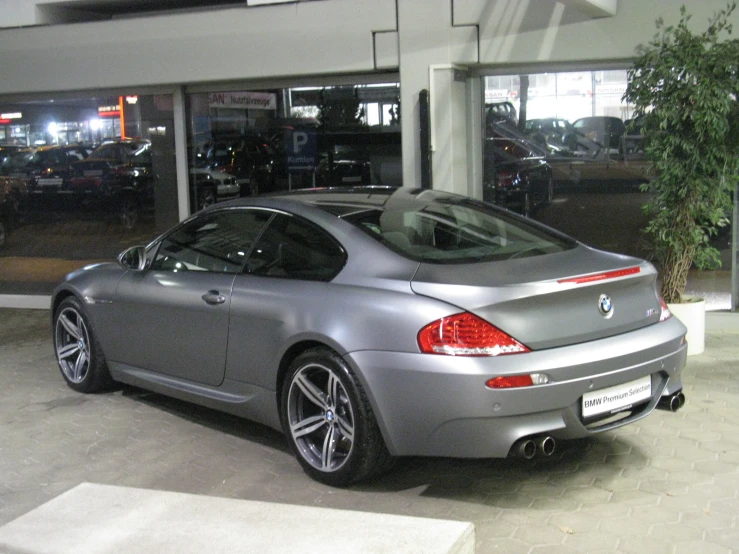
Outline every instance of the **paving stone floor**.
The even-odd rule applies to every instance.
[[[477,552],[536,553],[720,553],[739,552],[739,325],[724,329],[709,328],[705,353],[689,358],[684,377],[687,405],[678,413],[657,411],[644,420],[593,439],[562,443],[553,458],[527,462],[515,459],[491,460],[406,459],[381,480],[344,490],[323,486],[309,479],[294,460],[282,435],[256,424],[129,387],[101,395],[80,395],[65,386],[53,359],[48,311],[0,309],[0,526],[84,481],[224,497],[468,521],[475,523]]]

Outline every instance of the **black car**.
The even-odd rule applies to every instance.
[[[82,197],[83,202],[96,208],[111,210],[119,216],[127,229],[133,227],[141,211],[154,209],[153,178],[150,141],[142,139],[122,139],[104,143],[85,159],[72,164],[73,177],[71,179],[71,187],[74,194]]]
[[[266,138],[258,135],[240,135],[236,137],[220,138],[207,145],[204,158],[202,163],[205,167],[218,170],[233,175],[241,188],[242,196],[246,196],[274,191],[276,187],[275,176],[275,163],[276,153]]]
[[[67,145],[44,147],[40,148],[30,157],[27,167],[32,170],[28,182],[28,191],[31,202],[35,204],[48,200],[58,205],[65,200],[73,200],[73,189],[71,180],[74,175],[74,163],[86,159],[94,149],[90,146],[79,144],[81,145]]]
[[[530,215],[535,207],[551,201],[554,194],[554,184],[552,170],[545,158],[545,153],[527,141],[510,137],[494,136],[485,140],[485,166],[483,186],[483,199],[516,211],[526,216]]]
[[[619,117],[605,116],[592,116],[579,119],[574,122],[573,126],[579,133],[596,142],[613,153],[622,153],[621,139],[626,134],[626,127],[623,121]]]

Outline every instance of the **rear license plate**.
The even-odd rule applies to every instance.
[[[38,185],[44,187],[57,187],[61,186],[63,182],[63,178],[42,178],[38,180]]]
[[[604,413],[613,413],[627,409],[637,403],[651,397],[651,376],[645,376],[645,377],[626,383],[587,393],[582,396],[582,414],[584,418]]]

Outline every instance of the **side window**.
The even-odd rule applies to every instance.
[[[152,269],[177,272],[188,271],[204,271],[228,273],[236,273],[240,272],[247,254],[261,230],[272,216],[272,212],[261,210],[229,210],[200,217],[176,229],[162,241],[152,265]]]
[[[248,259],[244,271],[253,275],[278,277],[305,280],[328,281],[334,278],[345,264],[346,255],[340,244],[322,229],[302,219],[284,214],[277,214],[263,233]]]

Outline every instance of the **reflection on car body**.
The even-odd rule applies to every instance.
[[[52,298],[54,347],[63,378],[74,391],[91,392],[122,382],[233,413],[284,431],[295,455],[308,475],[337,487],[369,478],[387,469],[395,456],[442,456],[478,458],[551,454],[557,440],[591,436],[646,417],[662,399],[682,399],[680,374],[686,359],[685,329],[658,298],[655,267],[642,260],[595,250],[551,229],[491,205],[435,190],[374,188],[326,189],[231,201],[204,209],[147,245],[126,250],[116,263],[93,265],[72,273],[56,288]]]

